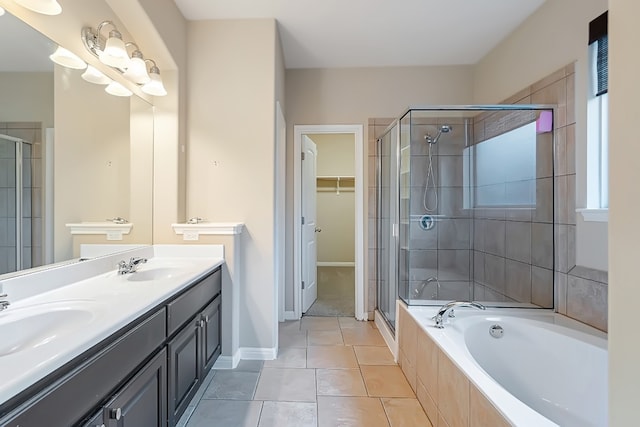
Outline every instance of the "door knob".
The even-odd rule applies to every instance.
[[[315,231],[316,232],[318,233],[323,231],[322,230],[321,228],[317,228],[316,226]]]

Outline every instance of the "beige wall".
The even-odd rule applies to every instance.
[[[286,259],[293,260],[293,149],[293,125],[362,124],[367,130],[368,119],[374,117],[398,117],[409,105],[426,104],[467,104],[472,102],[472,66],[449,66],[445,67],[403,67],[324,69],[290,69],[286,73],[287,119],[287,236]],[[293,310],[293,264],[289,263],[286,272],[286,310]],[[364,215],[362,220],[365,224],[365,240],[363,250],[365,254],[365,284],[371,252],[367,256],[368,240],[367,219]],[[365,146],[364,153],[365,177],[369,176],[367,156],[372,147]],[[364,213],[368,211],[366,199]],[[364,140],[368,140],[365,133]]]
[[[637,184],[640,180],[640,171],[637,160],[640,155],[637,124],[640,113],[640,89],[637,71],[640,67],[640,60],[637,54],[637,41],[640,37],[640,28],[636,19],[640,14],[640,3],[634,0],[610,0],[609,19],[609,65],[610,139],[609,158],[610,166],[609,253],[609,425],[613,427],[637,425],[638,401],[638,385],[640,381],[640,344],[636,338],[638,333],[637,303],[640,299],[640,287],[638,283],[638,243],[640,239],[640,230],[637,225],[637,213],[640,208],[640,201],[637,196]]]
[[[338,193],[330,188],[328,192],[319,185],[317,195],[317,225],[323,231],[317,234],[317,262],[355,262],[355,196],[353,184],[349,184],[347,189],[343,183],[343,190]],[[317,176],[332,176],[355,177],[355,143],[353,134],[313,134],[308,136],[316,143],[317,151],[317,163],[316,172]],[[333,182],[327,184],[334,186]]]
[[[25,121],[42,122],[42,128],[52,127],[54,116],[54,85],[52,72],[5,72],[0,74],[0,92],[4,101],[0,104],[0,122],[14,122]]]
[[[189,135],[187,211],[189,216],[198,216],[214,222],[240,221],[247,225],[242,240],[243,281],[240,285],[240,347],[271,348],[276,346],[277,335],[276,296],[274,261],[275,132],[276,70],[276,47],[279,42],[274,19],[257,20],[194,21],[189,23],[188,46],[189,115],[188,122]]]
[[[588,37],[588,23],[607,9],[607,0],[565,0],[563,1],[548,1],[508,37],[480,61],[474,68],[474,103],[491,103],[498,102],[570,63],[576,61],[575,67],[576,145],[576,207],[586,207],[586,111],[588,83],[587,79]],[[578,218],[576,235],[577,243],[577,264],[601,270],[607,270],[606,223],[585,222]]]

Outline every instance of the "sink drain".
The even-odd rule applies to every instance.
[[[489,332],[492,337],[497,339],[502,338],[504,334],[504,330],[500,325],[496,324],[494,325],[493,325],[489,328]]]

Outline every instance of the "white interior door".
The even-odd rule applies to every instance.
[[[302,281],[302,313],[306,312],[317,298],[317,269],[316,208],[316,171],[317,151],[315,143],[307,136],[303,134],[302,141],[302,220],[302,261],[301,265]]]

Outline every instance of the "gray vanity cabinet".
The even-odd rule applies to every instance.
[[[168,352],[169,410],[169,425],[173,426],[184,412],[195,393],[220,353],[220,291],[221,283],[220,270],[205,279],[197,286],[168,305],[168,319],[174,319],[168,321],[168,330],[179,330],[168,343],[167,348]],[[185,312],[190,312],[190,316],[180,330],[176,319],[186,319]],[[193,315],[193,306],[201,308],[197,314]],[[209,302],[203,309],[201,304]]]

